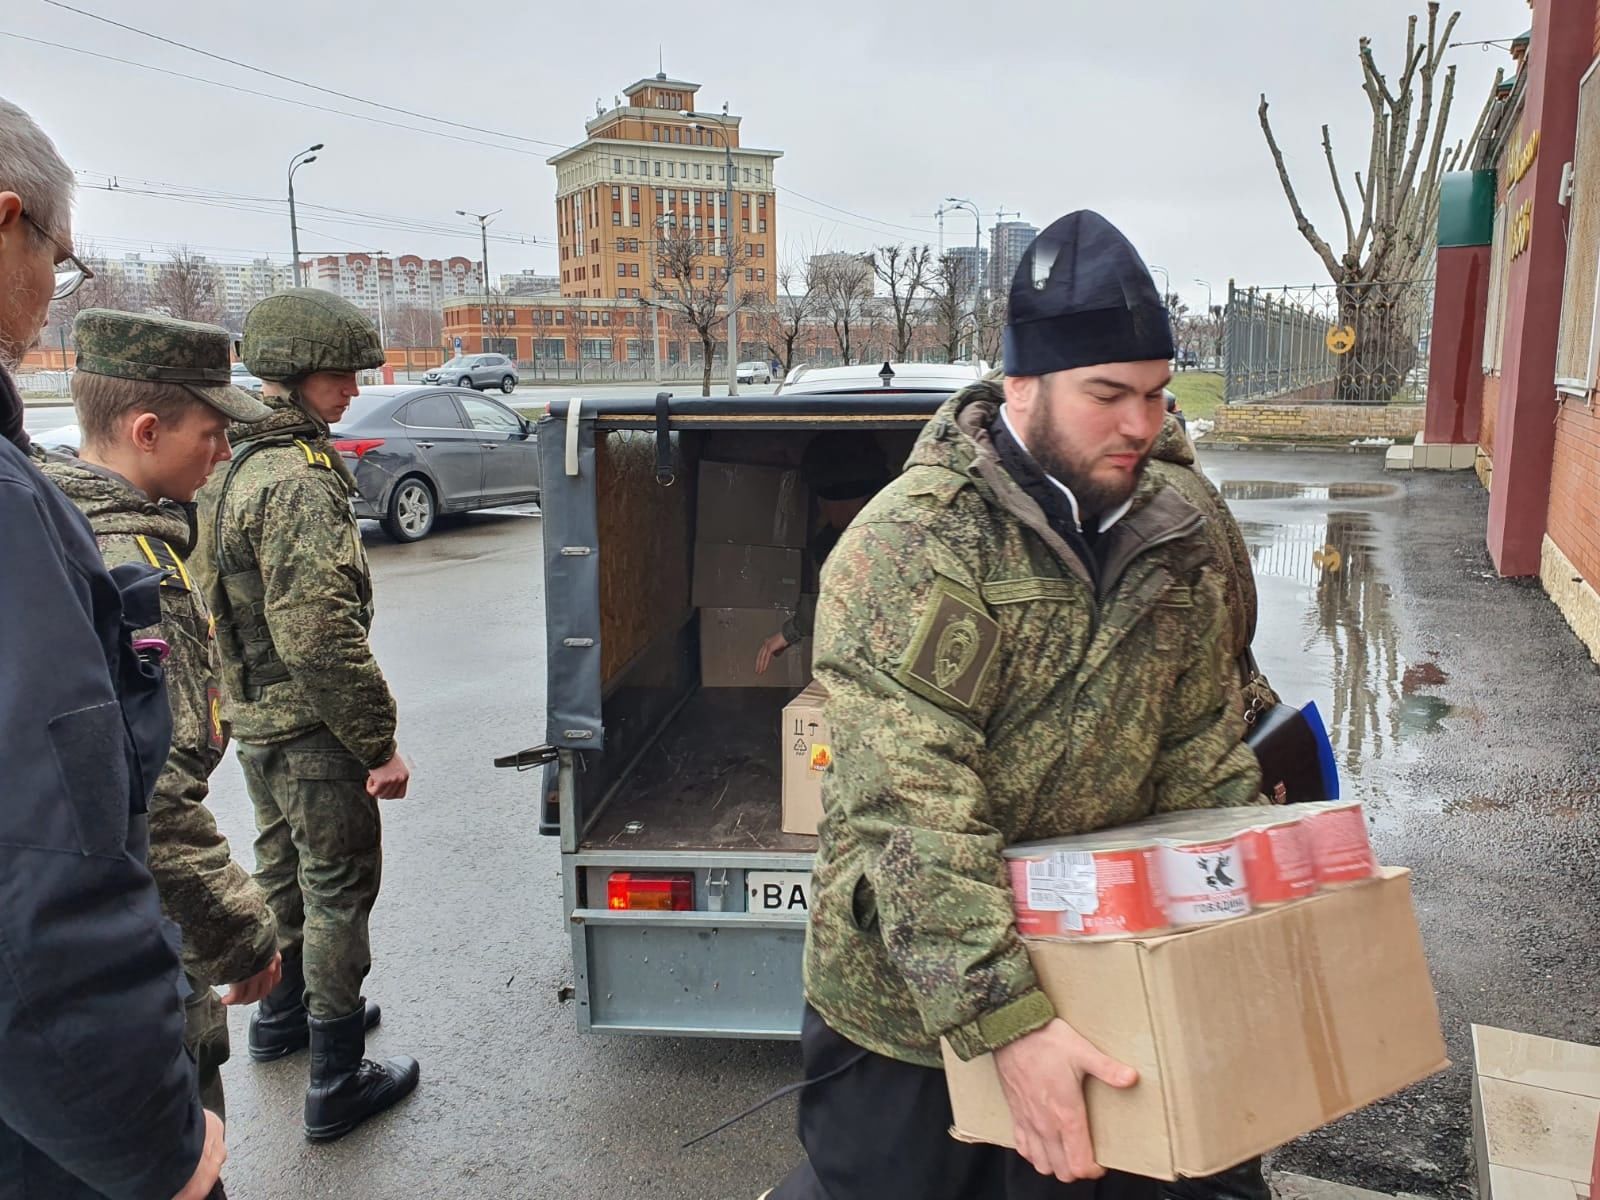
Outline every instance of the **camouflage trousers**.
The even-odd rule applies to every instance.
[[[204,1108],[226,1121],[225,1100],[220,1068],[231,1057],[226,1010],[214,991],[192,976],[187,979],[192,993],[185,1002],[184,1044],[197,1063],[200,1100]]]
[[[367,769],[324,727],[289,741],[265,745],[239,744],[238,754],[256,814],[255,873],[278,922],[279,948],[285,957],[302,956],[306,983],[305,1002],[311,1016],[324,1021],[348,1015],[362,1004],[362,984],[371,966],[368,922],[381,882],[381,825],[377,801],[366,793]]]

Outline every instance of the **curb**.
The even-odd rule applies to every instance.
[[[1213,449],[1230,452],[1241,451],[1274,451],[1296,453],[1314,453],[1385,454],[1390,447],[1386,445],[1353,445],[1346,443],[1331,442],[1325,443],[1309,442],[1255,442],[1219,441],[1204,437],[1194,443],[1197,450]]]

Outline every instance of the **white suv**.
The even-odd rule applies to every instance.
[[[490,353],[469,355],[458,355],[423,376],[422,383],[437,386],[451,385],[483,391],[496,386],[505,394],[513,393],[519,381],[516,364],[504,354]]]

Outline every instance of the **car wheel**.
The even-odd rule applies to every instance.
[[[474,387],[471,377],[467,375],[463,375],[457,382],[457,386],[466,389],[470,389]]]
[[[509,394],[513,393],[517,382],[514,376],[508,374],[503,376],[500,382],[501,391],[505,394]]]
[[[427,481],[419,476],[408,476],[397,484],[391,496],[387,514],[383,520],[384,529],[393,540],[400,543],[416,542],[429,534],[436,520],[437,505],[433,491]]]

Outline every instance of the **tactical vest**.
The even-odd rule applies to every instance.
[[[230,620],[219,622],[219,637],[223,643],[223,668],[231,692],[251,702],[259,700],[269,686],[290,680],[291,674],[276,650],[266,617],[265,586],[258,563],[241,563],[227,552],[224,531],[228,492],[237,468],[258,450],[295,445],[305,454],[308,464],[319,465],[349,479],[341,460],[336,467],[334,458],[301,438],[265,438],[248,444],[228,463],[220,486],[213,526],[214,552],[218,581]],[[371,608],[370,582],[363,581],[362,606]]]

